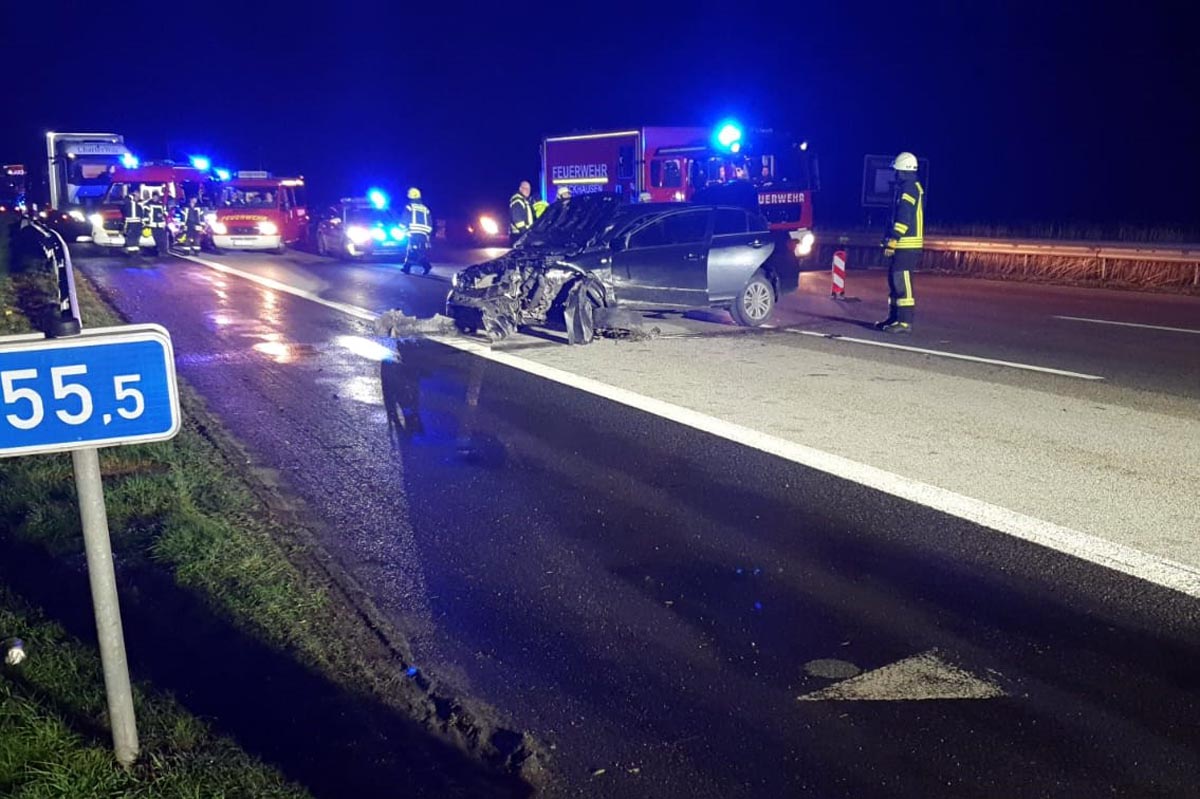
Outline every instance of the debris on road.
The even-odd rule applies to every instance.
[[[439,315],[428,318],[421,318],[409,315],[398,308],[384,312],[375,322],[375,328],[378,335],[398,339],[405,339],[438,335],[454,335],[456,331],[452,319]]]

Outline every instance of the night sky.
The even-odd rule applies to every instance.
[[[435,212],[505,201],[519,179],[537,177],[538,142],[544,134],[645,124],[710,124],[729,114],[746,123],[792,130],[809,140],[820,157],[823,186],[816,221],[841,221],[856,214],[863,155],[909,149],[930,160],[930,221],[987,223],[1060,222],[1198,224],[1199,58],[1190,24],[1165,4],[983,2],[907,3],[490,3],[476,7],[453,2],[236,3],[42,3],[41,12],[21,11],[5,1],[2,36],[9,73],[0,139],[0,161],[29,160],[45,130],[117,130],[143,159],[203,152],[222,165],[304,173],[316,195],[336,197],[379,183],[398,191],[411,182],[423,187]]]

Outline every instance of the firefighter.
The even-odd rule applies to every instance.
[[[408,245],[402,271],[408,274],[413,266],[422,267],[424,275],[431,272],[431,264],[429,259],[430,237],[432,231],[429,208],[423,204],[420,190],[413,186],[407,193],[408,202],[405,207],[405,221],[408,231],[407,241]]]
[[[556,201],[564,204],[570,201],[572,196],[570,188],[567,186],[560,186],[557,191],[556,196]]]
[[[917,178],[918,160],[911,152],[901,152],[891,165],[896,175],[892,220],[883,240],[884,254],[888,263],[889,301],[889,313],[886,319],[876,324],[877,329],[891,333],[911,333],[914,320],[915,298],[913,292],[912,275],[919,263],[923,248],[924,206],[924,189]]]
[[[136,255],[140,253],[139,241],[142,229],[144,208],[137,190],[131,187],[128,192],[122,207],[123,230],[125,241],[125,252]]]
[[[144,205],[145,226],[149,228],[155,243],[157,254],[162,257],[167,254],[169,249],[169,236],[167,228],[167,213],[163,195],[164,187],[157,187],[150,190],[150,195]]]
[[[185,249],[189,250],[194,254],[200,254],[200,245],[201,233],[204,223],[203,209],[199,207],[197,198],[193,196],[189,199],[184,215]]]
[[[531,184],[527,181],[522,181],[519,185],[518,191],[510,198],[510,239],[512,244],[531,227],[535,219],[533,207],[530,200],[532,189]]]

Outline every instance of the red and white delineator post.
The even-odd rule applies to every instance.
[[[845,291],[846,255],[845,250],[836,250],[833,256],[832,265],[832,279],[831,296],[836,299],[845,299]]]

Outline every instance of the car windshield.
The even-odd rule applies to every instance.
[[[370,225],[382,224],[386,225],[400,221],[397,213],[390,209],[362,208],[348,208],[345,214],[347,223]]]
[[[542,216],[538,218],[528,234],[518,245],[523,248],[550,248],[575,250],[594,245],[611,229],[612,221],[624,206],[615,195],[593,194],[551,204]]]
[[[223,205],[231,207],[256,208],[258,209],[277,208],[278,190],[274,188],[240,188],[231,186],[225,188],[223,192]]]

